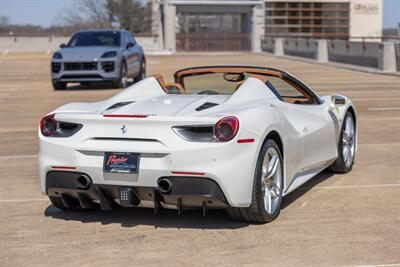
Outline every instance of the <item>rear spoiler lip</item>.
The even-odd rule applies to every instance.
[[[103,117],[112,118],[146,118],[150,116],[154,116],[155,115],[139,114],[130,115],[128,114],[103,114]]]
[[[219,114],[215,116],[206,117],[188,116],[163,116],[152,114],[101,114],[67,113],[56,113],[54,118],[67,122],[79,123],[90,122],[95,122],[118,121],[123,122],[128,120],[131,121],[139,121],[143,123],[147,123],[168,122],[180,124],[182,123],[191,124],[204,124],[208,123],[214,124],[221,118],[227,116],[224,114]]]

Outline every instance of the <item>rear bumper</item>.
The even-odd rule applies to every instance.
[[[96,184],[90,183],[86,189],[81,189],[77,184],[77,179],[84,174],[79,172],[51,171],[46,175],[46,193],[50,196],[60,198],[66,206],[78,204],[83,208],[91,208],[98,205],[105,210],[109,210],[119,206],[128,207],[138,207],[157,208],[161,206],[168,208],[176,208],[180,210],[186,208],[196,208],[211,209],[226,208],[228,205],[225,197],[222,191],[216,182],[208,178],[178,177],[160,177],[160,179],[168,179],[171,183],[171,191],[167,193],[160,192],[157,187],[127,186]]]
[[[84,127],[71,138],[52,138],[44,137],[39,132],[39,174],[41,189],[44,194],[48,193],[46,186],[48,173],[54,171],[69,171],[83,173],[91,177],[94,185],[124,186],[134,188],[157,188],[158,179],[162,177],[178,177],[190,181],[200,178],[209,179],[217,184],[228,204],[233,207],[248,207],[251,202],[254,172],[258,154],[261,145],[257,136],[240,128],[236,138],[228,142],[205,143],[191,142],[186,141],[180,137],[165,123],[151,123],[151,119],[139,121],[135,119],[135,124],[111,119],[99,125],[92,122],[86,122]],[[104,172],[103,168],[105,152],[127,152],[140,154],[139,168],[138,173],[129,174]],[[121,138],[120,129],[123,124],[130,129],[134,129]],[[247,139],[254,138],[254,143],[238,143],[236,139]],[[102,138],[87,138],[94,134],[114,137]],[[166,197],[172,203],[177,202],[177,198]],[[149,139],[139,139],[146,135]],[[58,167],[70,167],[67,169]]]

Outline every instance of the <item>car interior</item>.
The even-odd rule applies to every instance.
[[[169,94],[203,94],[207,95],[226,94],[232,95],[244,82],[249,77],[255,78],[260,80],[282,101],[294,104],[319,104],[316,96],[301,86],[292,81],[285,79],[280,71],[250,67],[202,67],[190,69],[180,70],[174,74],[175,82],[166,83],[162,75],[158,74],[152,76],[157,79],[163,90]]]

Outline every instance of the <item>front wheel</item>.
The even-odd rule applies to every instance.
[[[331,170],[335,173],[345,173],[350,172],[352,168],[354,163],[355,156],[355,152],[356,134],[355,125],[353,116],[351,112],[347,112],[344,119],[342,127],[338,144],[338,157],[335,162],[331,166]]]
[[[269,139],[264,144],[260,152],[257,163],[253,185],[252,202],[249,208],[238,208],[234,207],[228,208],[228,214],[233,220],[260,223],[272,222],[279,214],[282,200],[283,184],[283,168],[281,151],[275,141]]]
[[[67,83],[63,82],[58,82],[60,81],[53,80],[52,83],[54,90],[65,90],[67,87]]]
[[[115,87],[120,88],[126,88],[128,84],[128,75],[127,66],[125,62],[122,62],[121,65],[120,69],[120,73],[119,77],[115,83]]]

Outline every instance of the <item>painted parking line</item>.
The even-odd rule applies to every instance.
[[[36,158],[39,156],[35,155],[15,155],[13,156],[0,156],[0,160],[3,159],[12,159],[27,158]]]
[[[369,111],[396,111],[400,110],[400,107],[384,107],[380,108],[368,108]]]
[[[309,190],[328,189],[350,189],[369,188],[388,187],[400,187],[400,183],[398,184],[388,184],[362,185],[352,185],[334,186],[325,186],[307,187],[299,187],[298,190]]]
[[[33,202],[44,201],[48,201],[48,199],[44,198],[42,199],[2,199],[1,198],[0,203],[15,202]]]
[[[390,264],[385,264],[369,265],[356,265],[353,267],[389,267],[400,266],[400,263],[394,263]]]

